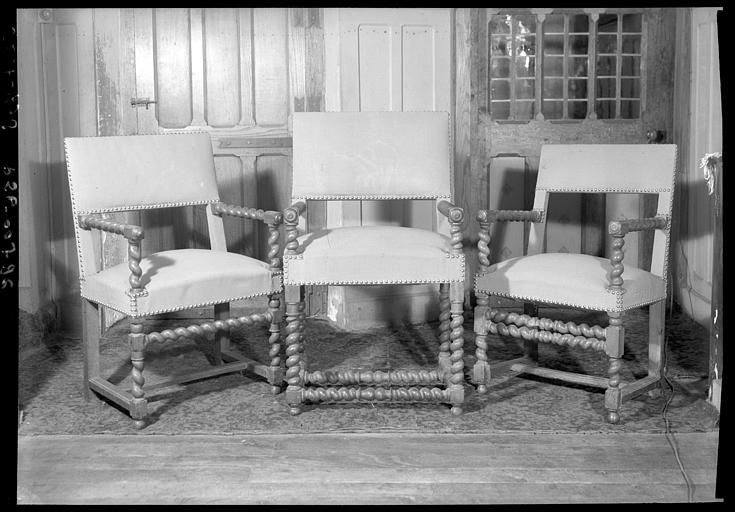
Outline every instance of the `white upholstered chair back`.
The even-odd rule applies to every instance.
[[[547,211],[548,193],[649,193],[658,195],[657,215],[670,217],[673,199],[676,169],[677,147],[672,144],[581,144],[577,145],[555,144],[542,146],[533,209]],[[666,280],[670,226],[670,221],[665,229],[657,229],[654,238],[651,272]],[[545,234],[545,215],[544,222],[531,224],[528,255],[543,252],[543,241]]]
[[[448,112],[313,112],[293,113],[293,167],[292,202],[311,200],[361,200],[412,199],[452,200],[451,140],[450,121]],[[439,232],[449,233],[444,217],[437,215],[433,223]]]
[[[78,227],[78,217],[85,214],[117,212],[212,203],[219,202],[211,141],[207,133],[86,137],[65,137],[66,159],[80,270],[80,279],[84,279],[85,273],[100,271],[95,254],[94,236],[91,230],[83,230]],[[208,224],[212,249],[224,250],[224,229],[220,218],[215,216],[207,209]]]

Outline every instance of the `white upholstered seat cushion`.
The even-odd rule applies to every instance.
[[[423,229],[392,226],[358,226],[319,230],[299,237],[299,247],[296,255],[284,255],[284,284],[369,284],[455,282],[464,280],[464,255],[452,255],[449,238],[441,234]]]
[[[644,270],[626,264],[622,275],[624,294],[608,291],[608,275],[611,269],[611,262],[607,259],[581,254],[559,253],[546,253],[509,259],[490,266],[488,271],[477,275],[475,281],[475,291],[516,299],[571,306],[586,309],[618,312],[652,303],[666,298],[666,287],[663,279]]]
[[[273,276],[267,263],[236,253],[203,249],[182,249],[159,252],[141,259],[140,265],[143,272],[141,281],[148,295],[136,297],[134,302],[126,292],[130,290],[129,277],[131,273],[127,263],[112,266],[86,278],[81,285],[81,296],[131,316],[140,316],[201,306],[228,302],[239,299],[272,293],[280,290],[282,284],[280,275]]]

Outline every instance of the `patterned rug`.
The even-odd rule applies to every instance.
[[[466,400],[463,415],[455,417],[444,404],[371,403],[306,405],[299,416],[290,416],[284,394],[271,395],[269,385],[257,376],[231,374],[186,384],[171,392],[156,396],[149,404],[149,425],[141,431],[135,430],[129,417],[114,404],[97,398],[88,402],[82,397],[82,341],[58,335],[47,335],[42,344],[19,362],[20,435],[63,434],[267,434],[343,432],[497,433],[506,432],[664,432],[668,421],[671,432],[716,431],[716,410],[706,402],[708,355],[707,330],[675,311],[667,321],[667,375],[674,390],[666,385],[660,397],[643,396],[624,402],[618,426],[604,422],[604,390],[577,385],[564,384],[531,376],[498,376],[489,386],[488,394],[478,395],[469,381],[469,373],[475,361],[471,318],[465,321]],[[308,319],[305,333],[309,367],[382,369],[404,367],[434,367],[438,348],[436,323],[366,330],[361,332],[342,332],[325,320]],[[148,346],[145,373],[148,385],[180,371],[207,367],[207,342],[181,339]],[[627,313],[623,375],[624,381],[647,374],[647,309]],[[540,364],[553,368],[604,376],[608,365],[603,354],[539,343]],[[127,321],[123,320],[103,334],[101,362],[104,372],[115,382],[129,382],[130,366],[127,349]],[[234,330],[232,345],[249,358],[267,361],[267,329],[264,325]],[[522,347],[516,339],[488,336],[488,354],[492,363],[522,355]],[[541,308],[540,316],[606,326],[605,315]],[[145,330],[160,330],[175,325],[169,320],[150,320]]]

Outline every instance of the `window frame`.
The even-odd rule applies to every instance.
[[[646,79],[647,27],[646,10],[642,8],[603,8],[495,9],[488,8],[485,29],[486,61],[487,111],[491,120],[497,123],[527,123],[532,120],[545,121],[552,123],[579,123],[588,120],[600,120],[606,122],[637,122],[641,120],[645,111]],[[492,35],[490,28],[493,16],[507,16],[536,15],[535,50],[535,75],[534,116],[529,119],[515,117],[515,96],[511,93],[509,100],[494,100],[492,96],[491,83]],[[563,114],[561,118],[547,119],[543,113],[544,61],[546,57],[544,47],[544,23],[547,15],[565,14],[564,23],[563,100],[553,99],[563,102]],[[588,16],[587,87],[587,112],[585,118],[570,118],[567,86],[569,78],[566,66],[569,52],[567,46],[569,35],[569,15],[584,14]],[[617,28],[616,65],[615,118],[597,118],[597,58],[598,21],[601,14],[617,14]],[[640,34],[640,54],[622,53],[622,43],[623,35]],[[622,76],[621,71],[623,56],[639,57],[639,76]],[[622,32],[622,20],[624,14],[639,14],[641,18],[640,32]],[[635,98],[622,97],[621,78],[637,78],[639,97]],[[498,119],[492,115],[493,102],[506,101],[510,102],[508,118]],[[638,101],[638,117],[621,117],[621,101]],[[508,79],[509,83],[515,77],[515,72],[511,70]],[[514,64],[515,55],[511,55],[509,63]],[[509,84],[511,91],[516,88]]]

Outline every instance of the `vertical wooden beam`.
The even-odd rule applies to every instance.
[[[473,105],[477,103],[473,98],[472,85],[478,82],[472,78],[473,66],[472,51],[474,34],[476,38],[479,10],[472,8],[457,8],[455,12],[454,59],[454,110],[453,114],[454,124],[454,184],[454,202],[468,213],[476,205],[472,203],[474,189],[478,188],[472,174],[472,143],[473,135],[477,130],[478,125],[476,108],[473,116]],[[466,263],[465,288],[465,300],[469,303],[469,295],[472,289],[473,277],[477,267],[475,252],[471,247],[476,236],[471,232],[475,231],[473,223],[466,221],[463,231]],[[473,215],[467,214],[466,218],[471,219]]]

